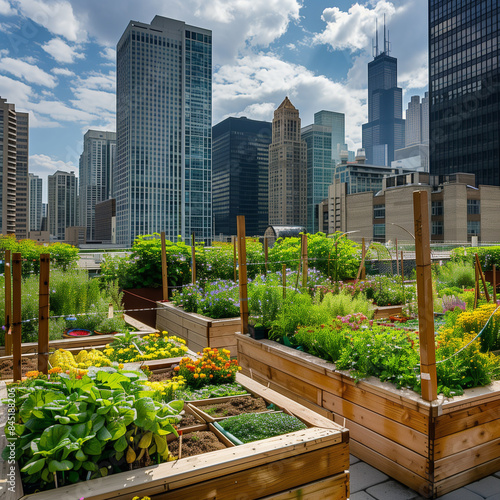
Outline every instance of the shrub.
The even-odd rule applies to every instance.
[[[450,262],[437,268],[437,275],[438,291],[443,288],[470,288],[475,286],[475,274],[474,267],[470,264],[466,263]]]

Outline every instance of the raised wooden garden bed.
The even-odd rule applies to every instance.
[[[390,316],[394,316],[402,313],[402,305],[391,305],[387,306],[377,306],[374,310],[374,319],[376,320],[389,318]]]
[[[262,498],[280,500],[295,498],[327,498],[331,500],[340,500],[349,498],[349,439],[347,430],[276,392],[238,373],[237,380],[252,393],[260,396],[287,410],[308,425],[307,429],[267,439],[181,459],[163,464],[130,471],[30,495],[24,497],[19,477],[15,481],[15,493],[9,492],[1,498],[8,500],[51,500],[57,498],[95,500],[130,499],[136,495],[140,497],[147,495],[153,500],[189,499],[206,500],[210,499],[233,500],[237,497],[250,500]],[[0,464],[0,477],[7,477],[9,464],[4,462]],[[2,428],[0,446],[4,446],[5,440]],[[2,405],[1,411],[6,414],[8,406]],[[5,396],[5,384],[0,389]]]
[[[396,389],[393,385],[373,378],[357,383],[345,373],[335,371],[335,366],[314,356],[289,348],[269,340],[258,341],[237,333],[238,360],[245,374],[296,401],[334,419],[349,429],[351,453],[413,489],[425,498],[434,498],[500,470],[500,427],[497,420],[500,416],[500,382],[496,382],[487,387],[466,390],[466,395],[447,400],[442,397],[429,404],[412,391]]]
[[[204,347],[223,348],[230,350],[232,355],[236,356],[236,345],[235,332],[241,329],[241,322],[240,318],[219,319],[215,320],[198,314],[185,312],[182,308],[177,307],[170,303],[158,302],[156,322],[156,328],[161,331],[167,331],[169,335],[174,335],[186,340],[188,348],[195,352],[202,351]]]

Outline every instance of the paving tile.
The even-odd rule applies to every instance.
[[[352,465],[356,463],[360,462],[360,459],[354,456],[355,455],[350,455],[350,465]]]
[[[489,497],[496,494],[500,493],[500,478],[492,476],[489,476],[485,478],[465,486],[465,488],[485,498]]]
[[[500,471],[497,472],[493,474],[493,475],[500,478]]]
[[[464,488],[460,488],[441,497],[439,497],[439,500],[483,500],[483,497],[471,491]]]
[[[350,500],[375,500],[374,497],[373,497],[364,491],[360,491],[360,492],[355,493],[350,496]]]
[[[413,500],[422,498],[417,492],[405,486],[398,482],[391,480],[366,489],[366,491],[376,499],[379,500]]]
[[[360,461],[350,467],[350,487],[351,493],[355,493],[359,491],[363,490],[387,480],[388,476],[367,464]]]
[[[500,492],[498,493],[497,493],[491,496],[487,497],[487,499],[485,500],[500,500]]]

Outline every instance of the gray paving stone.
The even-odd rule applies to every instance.
[[[375,500],[374,497],[373,497],[364,491],[360,491],[360,492],[355,493],[350,496],[350,500]]]
[[[441,497],[439,497],[439,500],[483,500],[484,497],[480,496],[473,492],[464,488],[460,488]]]
[[[398,482],[391,480],[374,486],[367,489],[366,491],[376,499],[379,500],[412,500],[421,498],[419,494],[416,492]]]
[[[500,493],[500,478],[492,476],[489,476],[485,478],[465,486],[465,488],[485,498],[489,497],[498,493]]]
[[[367,464],[360,461],[350,467],[350,487],[351,493],[354,493],[363,490],[387,480],[388,476]]]
[[[500,500],[500,492],[498,493],[493,495],[489,497],[488,496],[486,500]]]
[[[493,475],[500,478],[500,471],[497,472],[493,474]]]
[[[360,462],[360,459],[354,456],[355,455],[350,455],[350,465],[352,465],[356,463]]]

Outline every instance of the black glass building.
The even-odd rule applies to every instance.
[[[384,52],[379,54],[377,46],[374,60],[368,64],[368,123],[362,125],[362,145],[365,150],[367,163],[372,165],[389,166],[394,159],[394,150],[405,147],[405,123],[402,117],[402,89],[397,86],[397,59],[389,55],[388,42],[384,38]]]
[[[429,80],[430,102],[430,173],[434,175],[445,175],[461,172],[475,173],[476,184],[500,185],[500,122],[499,31],[499,0],[429,0]]]
[[[263,235],[268,225],[268,168],[269,146],[271,142],[271,122],[251,120],[245,117],[237,118],[229,117],[212,128],[212,209],[214,220],[214,235],[216,239],[221,234],[226,236],[237,235],[237,215],[244,215],[246,234],[250,236]]]

